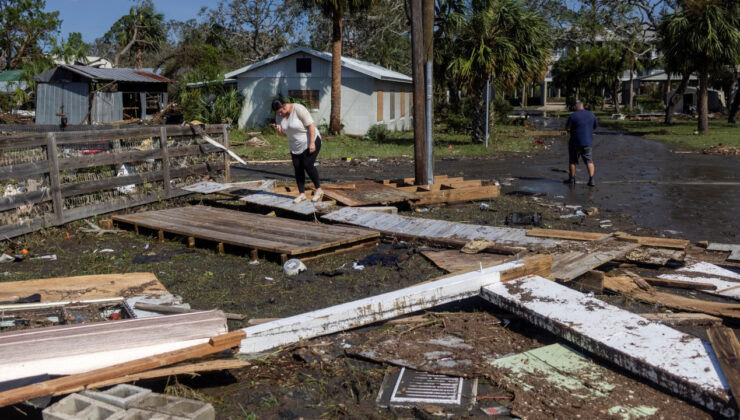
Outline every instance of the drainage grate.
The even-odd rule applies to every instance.
[[[423,403],[446,404],[455,404],[460,405],[462,396],[463,378],[458,378],[441,375],[415,371],[408,371],[403,367],[395,384],[390,400],[391,403],[414,402]]]

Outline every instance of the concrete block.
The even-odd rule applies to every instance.
[[[43,410],[42,415],[44,420],[121,420],[126,412],[121,408],[78,394],[71,394],[53,405]]]
[[[204,402],[154,393],[152,393],[139,400],[132,403],[132,408],[135,408],[169,415],[182,417],[193,420],[215,420],[215,411],[212,405]]]
[[[150,411],[138,409],[129,409],[121,420],[189,420],[185,417],[173,416],[162,413],[158,413]]]
[[[125,409],[130,408],[132,403],[143,398],[152,392],[152,391],[148,389],[127,384],[120,384],[105,391],[83,391],[81,394],[99,401]]]

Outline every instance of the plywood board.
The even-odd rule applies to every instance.
[[[553,278],[558,281],[565,282],[570,281],[608,262],[622,257],[631,251],[640,246],[639,244],[627,243],[617,243],[604,248],[595,250],[591,252],[572,252],[554,255],[553,270]]]
[[[379,204],[384,205],[412,200],[417,196],[413,193],[404,191],[385,185],[371,181],[355,181],[355,190],[327,189],[324,191],[326,196],[348,206],[355,206],[374,205]]]
[[[618,239],[638,243],[641,245],[659,248],[684,249],[690,244],[690,240],[680,239],[662,238],[652,237],[636,236],[623,233],[615,235]]]
[[[0,335],[0,354],[4,354],[0,361],[0,381],[45,373],[57,375],[75,374],[127,360],[185,347],[207,341],[209,337],[227,332],[226,319],[221,311],[205,311],[200,312],[139,319],[58,326],[6,332]]]
[[[735,409],[729,403],[729,395],[717,366],[716,356],[700,339],[656,323],[592,297],[537,276],[531,276],[509,282],[483,287],[481,296],[495,305],[511,312],[583,349],[615,364],[650,382],[667,389],[714,412],[730,417],[735,416]]]
[[[238,199],[249,204],[258,205],[275,209],[284,210],[290,212],[307,216],[311,215],[317,212],[326,212],[332,207],[330,203],[324,202],[314,202],[307,200],[300,203],[294,203],[294,197],[285,195],[264,192],[262,193],[249,194]]]
[[[481,266],[485,268],[490,266],[497,265],[512,259],[512,256],[485,253],[471,254],[466,254],[456,250],[442,250],[438,251],[432,250],[426,250],[421,253],[439,268],[448,272],[454,272],[469,271],[481,268]]]
[[[544,238],[528,237],[524,229],[469,224],[413,217],[365,212],[352,208],[346,207],[323,216],[322,219],[334,222],[345,223],[376,230],[387,236],[400,236],[408,238],[431,239],[455,239],[467,241],[481,239],[492,241],[498,245],[527,247],[532,248],[550,248],[560,245],[560,241]]]
[[[102,298],[127,297],[137,295],[163,295],[169,293],[153,273],[126,273],[122,274],[88,275],[84,276],[49,278],[0,283],[0,301],[10,301],[36,293],[40,293],[42,302],[98,299]]]
[[[730,252],[729,256],[727,257],[727,261],[731,261],[740,262],[740,245],[736,244],[711,243],[710,243],[709,243],[706,250],[715,251],[726,251]]]
[[[348,247],[377,238],[379,234],[371,230],[329,225],[261,215],[206,206],[191,206],[117,216],[113,217],[114,221],[206,240],[243,247],[293,256],[297,256],[320,251],[325,252],[342,247]]]
[[[700,262],[677,270],[673,273],[659,275],[658,277],[662,279],[675,280],[686,282],[699,283],[708,283],[715,286],[717,290],[708,290],[707,293],[730,298],[740,300],[740,274],[730,270],[705,262]]]
[[[560,230],[552,229],[534,228],[527,231],[527,236],[573,240],[584,241],[592,241],[604,239],[610,236],[609,234],[603,233],[582,232],[578,231]]]

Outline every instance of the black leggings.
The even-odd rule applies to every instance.
[[[320,186],[319,174],[314,164],[321,148],[321,138],[317,136],[315,143],[315,151],[311,154],[308,148],[301,154],[291,154],[293,166],[295,171],[296,182],[300,193],[305,193],[305,175],[307,172],[316,189],[321,187]]]

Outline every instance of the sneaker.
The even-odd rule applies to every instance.
[[[304,195],[298,195],[293,201],[294,204],[297,204],[307,200],[307,197]]]
[[[314,202],[318,202],[322,200],[324,194],[323,190],[317,193],[314,193],[311,201]]]
[[[562,182],[565,184],[569,184],[574,185],[576,183],[576,179],[570,177]]]
[[[590,177],[587,185],[591,187],[595,186],[595,182],[592,176],[591,179]]]

